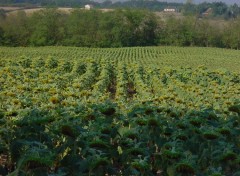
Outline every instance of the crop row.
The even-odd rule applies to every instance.
[[[172,47],[145,47],[123,48],[85,48],[63,47],[40,47],[38,48],[0,48],[0,65],[14,65],[20,56],[24,58],[28,58],[32,61],[32,58],[43,58],[44,60],[50,56],[56,58],[70,61],[79,60],[83,61],[87,58],[91,58],[95,60],[95,61],[103,59],[110,60],[116,62],[120,61],[129,64],[135,62],[150,66],[155,65],[162,67],[169,65],[179,68],[180,67],[187,67],[185,66],[196,68],[197,66],[205,64],[209,69],[225,68],[232,71],[239,72],[240,58],[239,51],[222,49],[210,48],[196,48],[192,47],[188,48]],[[5,61],[9,59],[10,63]]]
[[[145,102],[153,102],[157,105],[175,107],[183,110],[192,109],[212,108],[223,112],[228,113],[228,107],[239,102],[240,96],[240,80],[239,75],[226,71],[211,71],[202,66],[195,69],[184,68],[178,69],[169,67],[163,68],[155,68],[137,63],[127,64],[119,61],[116,63],[109,60],[102,59],[97,62],[93,60],[88,60],[84,62],[70,61],[58,61],[52,58],[44,60],[35,59],[31,60],[25,59],[18,61],[15,66],[9,66],[1,67],[0,91],[1,107],[6,110],[16,109],[17,110],[32,107],[44,106],[48,108],[53,108],[56,104],[60,104],[64,106],[73,106],[77,104],[86,103],[104,102],[105,101],[122,102],[122,104],[137,104]]]

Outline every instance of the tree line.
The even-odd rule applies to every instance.
[[[42,46],[57,45],[68,46],[91,47],[120,47],[143,46],[171,45],[178,46],[194,46],[231,48],[240,49],[240,17],[229,21],[223,21],[222,24],[210,20],[198,18],[194,16],[188,16],[180,18],[173,17],[162,19],[154,13],[146,10],[134,10],[120,9],[107,12],[103,12],[99,10],[88,10],[76,9],[68,13],[52,8],[37,11],[30,15],[22,11],[12,14],[7,15],[0,12],[0,46]]]

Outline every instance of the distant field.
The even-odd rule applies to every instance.
[[[40,7],[36,8],[32,8],[16,7],[0,7],[0,9],[2,9],[8,12],[7,14],[9,15],[11,14],[15,14],[20,11],[24,11],[25,13],[29,15],[40,10],[41,10],[45,9]],[[66,13],[72,12],[70,11],[74,9],[72,8],[59,8],[57,9],[63,12],[68,12]]]
[[[5,6],[7,7],[0,7],[0,9],[2,9],[8,11],[13,11],[18,10],[23,8],[21,7],[9,7]]]
[[[17,7],[0,7],[0,9],[6,10],[8,13],[9,14],[15,14],[19,11],[23,11],[27,13],[28,14],[32,14],[32,13],[43,9],[45,9],[41,7],[33,8]],[[155,12],[155,13],[157,16],[163,18],[161,19],[165,19],[169,17],[175,17],[180,19],[184,17],[183,16],[181,13],[174,13],[176,12],[172,13],[160,12]],[[68,13],[75,9],[75,8],[60,7],[57,9],[64,12],[68,12]],[[98,9],[104,12],[107,12],[112,11],[115,9]]]
[[[46,9],[41,7],[36,8],[32,8],[16,7],[0,7],[0,9],[2,9],[8,12],[7,14],[9,15],[11,14],[15,14],[20,11],[24,11],[27,15],[31,15],[31,14],[40,10]],[[59,10],[66,13],[70,13],[71,11],[75,9],[76,8],[59,7],[61,8],[56,8]],[[104,12],[112,11],[114,9],[99,9]]]
[[[53,56],[57,59],[66,59],[70,60],[91,58],[99,60],[100,59],[109,59],[113,61],[137,62],[143,64],[152,65],[160,67],[168,66],[177,67],[190,67],[195,68],[200,65],[204,65],[209,69],[215,69],[224,68],[224,69],[240,73],[240,51],[236,50],[213,48],[187,47],[145,47],[123,48],[117,48],[119,49],[111,48],[102,49],[92,48],[63,47],[20,47],[14,48],[2,47],[0,50],[0,58],[3,59],[15,59],[15,60],[21,56],[24,56],[32,58]]]

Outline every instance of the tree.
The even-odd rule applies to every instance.
[[[30,22],[31,26],[30,30],[31,32],[30,43],[33,45],[37,46],[52,45],[56,45],[61,44],[62,41],[64,37],[65,31],[65,15],[57,10],[55,9],[46,9],[38,12],[35,12],[30,18]]]
[[[4,9],[0,9],[0,20],[4,20],[6,17],[6,11]]]
[[[29,32],[27,18],[26,14],[24,11],[20,11],[16,13],[18,14],[13,14],[7,17],[3,22],[3,27],[5,39],[5,44],[11,46],[27,46],[28,44],[29,36]]]
[[[4,45],[4,32],[2,28],[1,27],[0,25],[0,46]]]
[[[197,46],[212,47],[223,47],[222,40],[222,36],[221,27],[215,24],[214,24],[210,21],[206,19],[202,19],[201,21],[200,19],[196,25],[196,34],[194,38],[195,42]]]
[[[234,49],[240,49],[240,18],[236,18],[238,19],[233,20],[229,25],[224,31],[223,41],[226,47],[228,47]]]
[[[240,9],[237,4],[233,4],[235,5],[230,6],[228,9],[227,13],[225,15],[225,19],[237,18],[237,17],[240,13]]]
[[[194,5],[192,0],[187,0],[183,7],[183,11],[184,15],[191,15],[196,14],[196,5]]]
[[[129,35],[127,33],[128,30],[123,22],[124,17],[123,15],[123,11],[121,10],[116,10],[116,11],[105,13],[103,13],[101,19],[99,23],[99,29],[98,33],[99,35],[98,46],[101,47],[120,47],[124,46],[127,39],[124,38]]]
[[[156,33],[158,25],[157,19],[155,15],[153,13],[142,10],[128,10],[124,11],[124,18],[122,21],[125,26],[127,30],[126,37],[123,39],[127,41],[128,42],[124,44],[130,46],[140,46],[155,45],[156,40]]]
[[[102,12],[101,11],[93,10],[87,11],[89,10],[74,10],[70,15],[68,18],[66,25],[66,38],[64,42],[65,45],[83,46],[92,47],[96,46],[97,40],[99,40],[98,32],[99,24],[99,20],[102,16]]]
[[[171,18],[167,20],[164,26],[163,30],[160,31],[160,37],[159,35],[160,44],[169,45],[186,46],[190,46],[194,44],[194,40],[195,32],[194,28],[195,18],[190,16],[185,19],[181,19]]]
[[[215,16],[221,16],[225,14],[227,12],[228,8],[228,7],[225,3],[221,2],[214,2],[213,4],[212,2],[213,14]]]

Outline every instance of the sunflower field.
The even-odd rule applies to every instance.
[[[54,47],[24,48],[6,48],[2,47],[0,53],[0,175],[161,175],[165,176],[186,175],[220,175],[238,176],[240,168],[240,51],[210,48],[153,47],[115,48],[98,49],[94,48]]]

